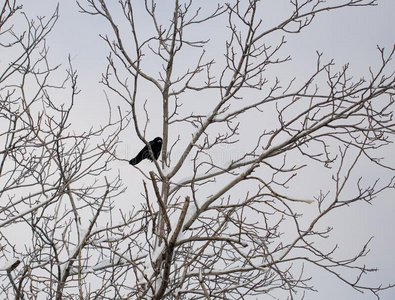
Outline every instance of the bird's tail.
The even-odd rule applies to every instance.
[[[136,158],[134,158],[130,160],[129,163],[130,165],[134,165],[138,164],[138,160],[137,162]]]

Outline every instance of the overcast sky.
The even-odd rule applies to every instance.
[[[328,60],[334,58],[338,67],[349,62],[353,73],[357,77],[368,75],[368,66],[377,66],[380,60],[376,45],[390,49],[395,42],[394,34],[395,22],[395,0],[380,0],[378,7],[348,9],[320,15],[311,26],[300,34],[289,37],[288,42],[293,48],[293,60],[287,71],[293,74],[311,71],[314,66],[316,51],[324,52],[324,58]],[[55,64],[59,63],[67,65],[67,58],[69,54],[79,75],[79,86],[82,91],[80,97],[84,99],[76,116],[85,123],[96,122],[100,111],[97,104],[104,100],[103,86],[99,84],[101,73],[105,71],[108,48],[98,34],[111,34],[109,26],[101,18],[79,14],[77,5],[71,0],[61,0],[59,21],[48,39],[51,60]],[[359,246],[371,236],[375,236],[373,242],[374,246],[365,263],[380,268],[380,272],[369,276],[376,283],[380,282],[387,283],[395,280],[394,272],[395,264],[395,241],[393,232],[395,211],[394,193],[387,192],[373,206],[363,203],[342,211],[336,216],[334,234],[335,238],[346,243],[351,248]],[[317,294],[308,294],[306,299],[373,299],[373,295],[362,295],[344,286],[335,278],[321,272],[313,274],[318,279],[316,286],[321,292]],[[29,17],[48,15],[56,8],[56,0],[23,0],[24,10]],[[131,142],[125,141],[125,158],[129,157],[136,149]],[[125,176],[131,176],[127,163],[118,165]],[[382,299],[395,299],[395,291],[384,292]],[[359,170],[368,176],[381,174],[372,174],[363,169]],[[279,8],[289,1],[278,1]],[[309,186],[311,182],[306,182],[300,183]],[[275,22],[276,14],[270,16]],[[386,153],[395,153],[394,148]],[[279,17],[283,11],[278,10]]]

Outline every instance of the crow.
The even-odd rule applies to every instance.
[[[159,137],[156,137],[155,139],[149,142],[154,157],[151,156],[148,148],[146,145],[137,155],[137,156],[129,161],[129,164],[133,165],[137,165],[139,163],[144,159],[148,159],[152,161],[153,161],[153,159],[157,160],[160,154],[161,149],[163,140]]]

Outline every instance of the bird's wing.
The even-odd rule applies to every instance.
[[[147,158],[148,150],[147,146],[145,146],[137,155],[136,157],[129,161],[129,162],[131,165],[135,165],[139,163],[145,158]]]
[[[161,151],[162,145],[161,143],[156,143],[152,148],[155,159],[157,160],[159,156]]]

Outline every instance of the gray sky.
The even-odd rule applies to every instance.
[[[380,59],[376,45],[390,49],[395,42],[393,31],[395,27],[395,0],[380,0],[378,7],[349,9],[319,15],[311,26],[301,33],[289,37],[287,46],[292,48],[292,62],[281,68],[276,69],[277,76],[294,76],[299,73],[302,75],[310,73],[315,67],[316,51],[324,52],[324,60],[335,59],[336,65],[339,69],[349,61],[352,73],[357,78],[368,75],[368,66],[376,67]],[[106,43],[97,35],[102,34],[110,34],[109,26],[100,17],[92,17],[78,13],[78,8],[74,1],[60,0],[60,19],[47,41],[50,48],[50,57],[54,64],[61,63],[67,66],[67,58],[69,54],[79,75],[79,86],[82,91],[80,97],[79,110],[75,116],[82,121],[81,126],[99,122],[101,114],[99,102],[105,104],[103,89],[99,82],[106,66],[106,57],[109,52]],[[331,219],[327,218],[329,224],[335,227],[332,241],[338,242],[345,251],[358,249],[370,236],[374,236],[372,243],[372,249],[365,261],[370,266],[377,266],[381,271],[368,277],[375,283],[394,281],[393,270],[395,266],[395,244],[393,232],[395,211],[394,193],[387,192],[372,206],[364,202],[343,210]],[[314,283],[321,293],[307,294],[306,299],[373,299],[372,295],[362,295],[345,286],[334,277],[320,271],[307,270],[315,278]],[[31,19],[37,15],[47,15],[56,8],[56,2],[51,0],[23,0],[24,10]],[[125,138],[124,154],[126,159],[136,151],[136,146]],[[133,173],[128,165],[119,163],[119,168],[127,181]],[[281,6],[289,1],[279,1],[278,15],[271,14],[266,21],[270,24],[283,13]],[[298,183],[303,187],[300,191],[312,187],[312,180],[305,177],[299,179]],[[361,166],[360,172],[365,175],[389,176],[390,172],[379,174],[365,169]],[[382,299],[395,299],[395,290],[382,294]],[[395,153],[395,147],[393,146],[382,154]],[[318,192],[320,180],[317,183],[314,187]]]

